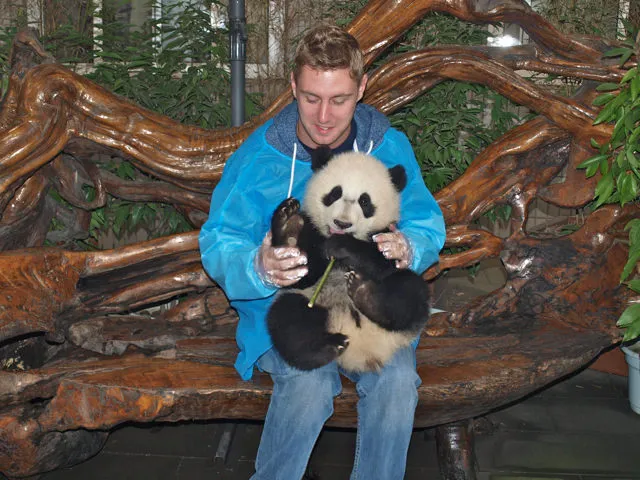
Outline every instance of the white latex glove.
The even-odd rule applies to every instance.
[[[294,284],[308,273],[307,262],[306,256],[297,247],[272,247],[272,236],[270,230],[265,237],[256,255],[254,266],[259,276],[266,285],[271,286],[285,287]]]
[[[377,244],[378,248],[383,254],[385,258],[396,261],[396,267],[400,269],[404,269],[409,267],[413,259],[413,254],[411,245],[407,237],[398,230],[395,224],[391,224],[390,227],[391,232],[378,234],[373,237],[373,239]]]

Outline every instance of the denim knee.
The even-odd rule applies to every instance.
[[[362,398],[374,393],[381,400],[389,400],[395,403],[404,399],[410,400],[417,399],[417,387],[421,384],[421,380],[416,371],[415,351],[412,347],[408,347],[397,352],[387,364],[378,372],[370,372],[358,374],[347,374],[356,384],[358,395]]]
[[[260,369],[270,374],[274,383],[273,396],[286,397],[292,412],[298,408],[305,409],[324,408],[328,404],[333,411],[333,398],[341,392],[341,383],[337,367],[335,363],[310,371],[302,371],[290,366],[272,349],[260,358],[258,365]]]

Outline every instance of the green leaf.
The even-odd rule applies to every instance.
[[[100,51],[95,53],[96,56],[103,58],[122,61],[123,57],[119,54],[115,52]]]
[[[611,120],[614,116],[616,119],[619,107],[629,98],[629,94],[625,90],[618,95],[612,100],[607,103],[605,107],[600,111],[596,119],[593,124],[595,125]]]
[[[631,84],[631,95],[632,101],[635,101],[638,97],[639,92],[640,94],[640,77],[636,75],[632,80],[630,86]]]
[[[640,250],[634,253],[630,252],[629,258],[625,265],[621,274],[620,283],[624,282],[631,274],[635,270],[637,265],[640,260]]]
[[[627,231],[634,230],[640,228],[640,219],[634,219],[630,221],[625,225],[624,230]]]
[[[627,203],[635,200],[638,195],[638,186],[637,181],[633,175],[626,172],[622,172],[618,178],[617,186],[620,196],[620,203],[622,207]]]
[[[595,89],[598,91],[610,91],[617,90],[620,88],[620,84],[614,83],[602,83]]]
[[[617,97],[617,94],[611,93],[607,93],[598,96],[594,99],[593,104],[595,106],[599,106],[604,105],[611,101],[612,100]]]
[[[597,185],[595,191],[594,199],[597,199],[597,201],[594,208],[597,208],[609,200],[613,192],[615,187],[613,177],[610,171],[599,180]]]
[[[625,130],[627,135],[628,135],[634,131],[635,127],[635,120],[634,122],[635,112],[631,109],[626,112],[624,118]]]
[[[622,67],[630,58],[633,55],[634,51],[629,49],[628,51],[623,54],[619,62],[619,67]]]
[[[623,341],[630,341],[636,339],[639,335],[640,337],[640,321],[639,321],[632,323],[627,329],[623,337]]]
[[[629,326],[636,321],[640,320],[640,304],[629,305],[621,315],[616,324],[618,327],[625,328]]]
[[[617,164],[619,168],[624,169],[626,164],[626,154],[624,150],[620,150],[617,156],[616,157],[616,164]]]
[[[640,279],[635,279],[626,283],[627,286],[634,291],[640,293]]]
[[[625,231],[629,231],[629,238],[631,250],[635,253],[636,250],[640,251],[640,219],[633,219],[625,225]]]
[[[618,48],[613,48],[607,51],[602,55],[605,57],[614,57],[626,54],[628,52],[632,51],[631,49],[623,47],[616,47]]]
[[[575,168],[582,169],[583,169],[595,164],[595,165],[599,165],[602,160],[608,158],[608,155],[604,154],[600,154],[592,157],[584,161]]]
[[[627,71],[623,77],[620,83],[623,84],[627,83],[630,80],[637,76],[638,72],[637,68],[635,67]]]
[[[629,147],[633,147],[640,136],[640,127],[636,127],[633,131],[632,135],[628,139],[627,143]]]
[[[112,227],[114,232],[119,238],[122,232],[123,234],[131,211],[130,204],[126,203],[123,203],[117,206],[113,221]]]
[[[599,168],[599,163],[595,163],[597,164],[592,164],[586,169],[585,176],[586,178],[590,178],[592,177],[598,172]]]
[[[139,226],[143,211],[144,211],[144,204],[138,203],[133,205],[131,212],[130,224],[134,230]]]

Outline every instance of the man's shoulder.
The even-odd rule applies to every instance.
[[[383,137],[383,141],[381,145],[381,149],[405,150],[409,150],[413,151],[412,146],[406,134],[400,130],[393,127],[388,128]]]
[[[273,123],[273,119],[270,119],[260,125],[252,132],[249,135],[242,144],[241,147],[247,144],[254,145],[258,143],[265,143],[265,133],[269,127]]]
[[[269,120],[259,126],[242,142],[233,155],[235,157],[244,157],[248,155],[252,155],[258,152],[264,148],[266,144],[265,133],[272,120]]]

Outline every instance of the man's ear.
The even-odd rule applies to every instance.
[[[293,72],[291,72],[290,75],[290,83],[294,99],[297,99],[296,94],[296,84],[295,77]]]
[[[362,78],[358,87],[358,96],[357,101],[360,101],[363,97],[368,81],[368,77],[366,73],[364,73]]]
[[[405,187],[407,183],[407,178],[405,168],[401,165],[396,165],[388,170],[393,184],[398,192],[401,192]]]

